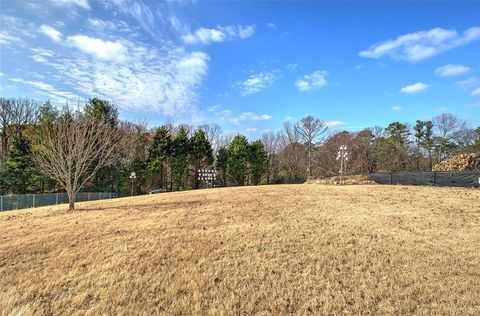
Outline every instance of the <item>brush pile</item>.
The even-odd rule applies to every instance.
[[[346,176],[342,176],[344,177],[336,176],[330,178],[322,179],[315,179],[307,180],[306,184],[312,184],[335,185],[364,185],[377,184],[377,183],[371,180],[366,176],[362,175],[350,175]]]
[[[469,154],[461,154],[454,156],[442,161],[434,166],[432,167],[433,171],[459,171],[476,170],[480,170],[480,154],[471,153]]]

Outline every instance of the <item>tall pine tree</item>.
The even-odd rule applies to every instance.
[[[215,165],[217,170],[219,174],[220,181],[221,181],[223,186],[227,186],[227,172],[228,164],[229,152],[227,148],[223,147],[222,147],[218,149],[218,150],[216,158],[216,163]]]
[[[190,143],[187,132],[186,128],[182,126],[178,131],[175,138],[172,143],[172,150],[170,160],[172,176],[172,181],[173,189],[176,190],[185,189],[186,179],[188,174],[188,170],[190,149]]]
[[[249,151],[248,162],[249,168],[250,182],[254,185],[258,185],[260,182],[265,170],[267,159],[267,155],[265,151],[263,143],[259,140],[256,140],[249,145]]]
[[[197,174],[200,168],[204,168],[213,163],[213,154],[212,147],[210,143],[207,139],[204,131],[198,128],[194,133],[190,140],[190,147],[191,151],[190,154],[190,160],[194,170],[194,189],[199,187],[198,175]]]
[[[233,138],[230,144],[228,150],[227,175],[229,180],[236,185],[244,185],[247,178],[248,172],[249,145],[246,137],[242,135],[238,135]]]
[[[168,162],[172,153],[172,141],[171,137],[170,132],[167,126],[162,126],[156,130],[152,141],[150,144],[148,152],[148,170],[153,183],[152,184],[154,187],[159,186],[166,189],[167,187],[167,168]]]

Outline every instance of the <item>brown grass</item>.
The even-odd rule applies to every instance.
[[[72,212],[64,211],[65,206],[0,213],[0,315],[65,315],[240,314],[419,314],[469,315],[480,314],[480,190],[399,186],[351,186],[284,185],[202,190],[79,204],[79,210]]]

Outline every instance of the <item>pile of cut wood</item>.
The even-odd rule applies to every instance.
[[[476,170],[480,170],[480,154],[472,153],[468,154],[460,154],[449,158],[440,162],[433,167],[433,171],[457,171]]]

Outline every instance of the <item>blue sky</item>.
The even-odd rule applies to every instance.
[[[1,49],[0,92],[3,97],[23,96],[52,101],[57,104],[82,102],[89,97],[96,96],[109,99],[119,107],[122,118],[147,122],[151,128],[167,121],[193,124],[218,123],[225,132],[242,132],[254,139],[266,131],[279,129],[285,120],[297,120],[309,113],[329,123],[332,129],[358,130],[370,126],[384,126],[395,120],[412,123],[417,119],[428,119],[443,112],[453,113],[468,121],[472,127],[480,125],[480,2],[272,2],[133,1],[129,0],[65,0],[23,1],[1,0],[0,45]]]

